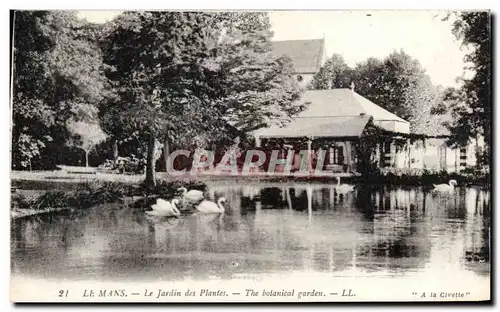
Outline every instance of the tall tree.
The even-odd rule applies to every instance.
[[[436,116],[431,114],[431,110],[439,99],[439,91],[432,83],[419,62],[401,51],[392,53],[384,59],[369,58],[365,61],[357,64],[354,69],[350,68],[340,55],[334,54],[322,67],[318,73],[314,76],[311,87],[315,89],[346,88],[351,87],[353,82],[356,92],[398,116],[409,121],[413,132],[429,134],[435,134],[440,126],[436,127]]]
[[[32,157],[40,155],[40,151],[51,138],[48,128],[54,124],[55,113],[53,108],[45,101],[48,97],[48,92],[52,87],[48,51],[52,48],[51,37],[43,31],[42,25],[47,22],[49,12],[39,11],[16,11],[13,17],[13,51],[13,87],[12,102],[13,106],[12,145],[12,166],[24,168],[31,164]]]
[[[205,69],[202,62],[208,57],[205,34],[207,16],[203,13],[181,12],[127,12],[118,17],[113,23],[113,28],[106,40],[110,43],[106,50],[105,62],[113,67],[107,76],[116,82],[119,99],[115,113],[120,118],[120,126],[131,132],[138,130],[148,137],[148,151],[146,177],[146,183],[155,185],[155,173],[154,154],[157,137],[167,132],[188,135],[199,130],[208,120],[211,106],[207,105]]]
[[[437,94],[437,90],[419,62],[411,57],[403,51],[392,53],[382,61],[371,58],[365,62],[357,65],[354,76],[355,86],[356,91],[360,94],[389,111],[410,122],[412,131],[417,132],[426,131],[426,124],[431,116],[431,109],[435,104]]]
[[[101,69],[102,61],[88,25],[77,18],[75,12],[67,11],[16,11],[14,15],[14,28],[13,113],[13,166],[23,161],[22,155],[26,155],[25,147],[28,146],[32,149],[39,149],[46,146],[45,150],[40,150],[39,154],[46,154],[46,158],[55,161],[53,155],[61,154],[61,148],[69,137],[66,125],[67,119],[81,116],[82,109],[89,103],[96,105],[101,100],[105,86],[105,80]]]
[[[347,64],[341,55],[337,54],[333,54],[325,63],[320,69],[314,76],[310,86],[311,89],[321,90],[321,89],[344,88],[349,88],[354,76],[353,70]]]
[[[461,12],[455,15],[456,19],[453,24],[453,32],[455,35],[470,52],[465,55],[465,60],[468,65],[465,69],[470,72],[471,78],[463,79],[463,86],[458,90],[449,94],[455,119],[450,125],[450,129],[453,135],[450,144],[462,145],[468,143],[471,138],[475,138],[479,135],[483,136],[487,147],[485,155],[485,160],[489,163],[491,159],[491,95],[490,91],[491,85],[491,14],[488,12]]]
[[[272,52],[271,39],[272,35],[270,21],[267,13],[255,12],[230,12],[212,14],[212,28],[216,35],[211,38],[211,58],[206,61],[212,70],[214,78],[209,82],[215,92],[214,103],[220,118],[230,128],[234,131],[232,139],[241,133],[246,134],[254,130],[274,124],[281,124],[289,122],[291,118],[304,109],[306,104],[298,102],[301,91],[294,78],[291,60],[286,57],[276,57]],[[218,134],[224,133],[215,129]]]
[[[265,13],[241,13],[127,12],[114,21],[114,28],[106,39],[109,44],[106,50],[106,63],[113,67],[107,76],[117,83],[119,99],[115,104],[113,114],[119,119],[116,129],[126,128],[148,134],[152,152],[155,137],[163,136],[172,141],[187,143],[195,138],[214,143],[225,139],[229,136],[243,134],[276,122],[286,122],[304,106],[295,102],[299,97],[299,90],[293,78],[290,59],[272,57],[269,39],[271,35],[269,19]],[[152,153],[149,153],[146,178],[147,183],[154,184],[154,167]]]

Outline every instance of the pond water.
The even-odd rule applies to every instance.
[[[367,276],[374,274],[390,277],[410,276],[414,274],[447,270],[458,275],[467,273],[488,280],[490,272],[490,192],[476,188],[456,188],[453,194],[434,195],[419,188],[391,188],[367,189],[360,187],[345,195],[337,195],[330,184],[261,184],[219,183],[208,186],[208,196],[215,199],[221,196],[228,198],[226,213],[221,216],[216,215],[186,216],[176,219],[153,219],[146,217],[144,211],[125,204],[115,204],[53,215],[42,215],[14,220],[11,225],[11,267],[13,275],[40,278],[83,280],[93,279],[117,281],[138,280],[179,281],[187,278],[197,280],[255,278],[269,274],[286,276],[292,272],[317,272],[337,276]]]

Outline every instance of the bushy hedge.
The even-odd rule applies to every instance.
[[[490,172],[469,168],[460,172],[450,172],[425,169],[393,168],[383,168],[371,173],[368,177],[363,177],[368,183],[385,184],[418,185],[424,185],[440,183],[447,183],[452,179],[456,180],[460,185],[475,184],[490,184]]]

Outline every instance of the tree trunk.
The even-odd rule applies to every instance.
[[[164,153],[165,167],[165,171],[168,175],[168,157],[170,152],[169,145],[168,135],[166,134],[165,133],[164,146]]]
[[[119,155],[118,146],[118,141],[115,137],[113,140],[113,160],[116,164],[117,159]]]
[[[85,162],[87,169],[89,165],[88,157],[89,155],[89,150],[86,150],[85,153]]]
[[[147,156],[146,175],[145,183],[149,186],[155,186],[156,182],[155,177],[155,163],[154,159],[155,147],[155,139],[154,135],[149,135],[148,142]]]

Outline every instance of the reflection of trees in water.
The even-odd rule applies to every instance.
[[[271,187],[269,188],[265,188],[261,190],[260,194],[261,202],[262,206],[266,208],[266,209],[273,208],[278,209],[282,209],[286,207],[286,203],[283,199],[284,195],[283,193],[283,189],[275,187]]]
[[[141,210],[112,206],[108,206],[61,215],[38,216],[12,222],[13,268],[25,270],[35,270],[56,276],[66,274],[73,268],[89,274],[126,276],[132,275],[162,278],[204,277],[216,275],[227,279],[237,272],[261,272],[271,270],[281,271],[311,269],[328,272],[347,270],[354,267],[366,270],[405,270],[421,268],[430,259],[431,250],[449,246],[468,249],[489,251],[489,192],[459,191],[451,197],[435,196],[418,188],[369,188],[361,186],[344,198],[339,198],[330,185],[283,184],[283,186],[260,188],[256,185],[219,186],[208,192],[215,200],[221,196],[227,197],[229,205],[224,215],[184,216],[178,219],[149,220]],[[471,270],[480,271],[482,266],[466,261]],[[308,185],[313,192],[308,203]],[[457,261],[451,257],[438,261]]]
[[[378,270],[383,269],[393,271],[422,268],[428,260],[430,255],[429,229],[425,225],[425,223],[419,222],[419,216],[422,216],[425,198],[424,194],[414,189],[408,190],[400,188],[382,188],[372,189],[368,188],[358,188],[358,195],[355,201],[358,209],[366,221],[366,233],[371,236],[357,249],[357,266],[370,270]]]
[[[491,214],[489,198],[489,191],[476,188],[470,188],[466,190],[466,202],[467,217],[465,221],[465,243],[463,253],[465,266],[470,270],[482,275],[489,274],[490,250],[490,242]]]
[[[372,195],[374,195],[374,189],[365,185],[361,185],[357,187],[357,191],[354,202],[355,207],[359,210],[366,221],[369,221],[368,225],[373,221],[375,206],[376,206],[376,197]]]
[[[67,267],[71,267],[71,263],[64,261],[71,256],[72,246],[80,240],[84,232],[84,227],[73,214],[66,212],[59,214],[42,214],[14,220],[11,224],[11,260],[12,258],[11,267],[14,272],[20,272],[40,275],[49,277],[52,276],[56,277],[64,273]]]

